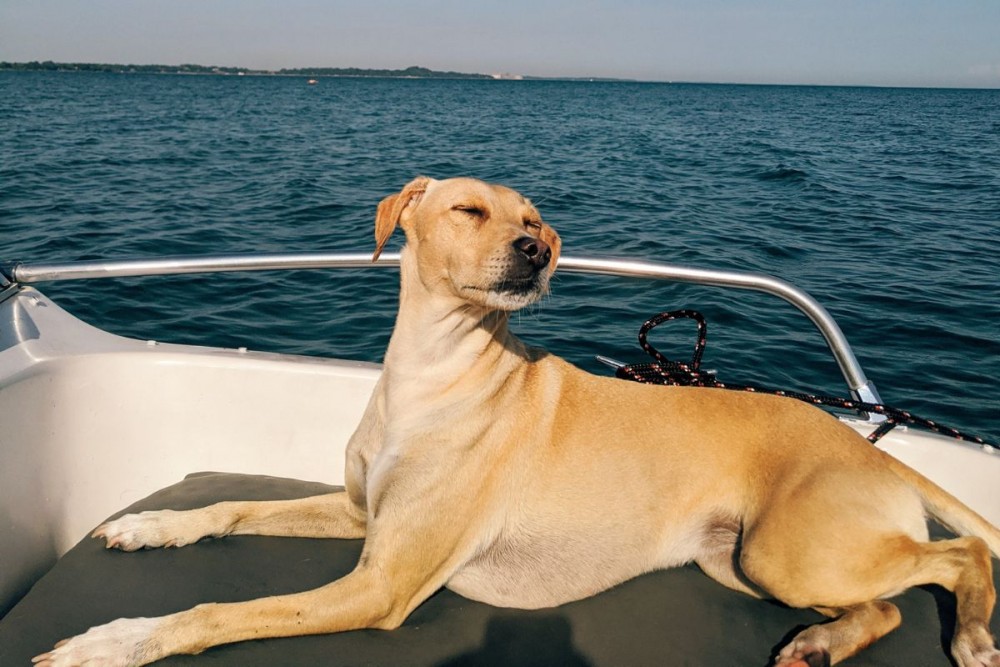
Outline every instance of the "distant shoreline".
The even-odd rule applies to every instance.
[[[323,67],[297,68],[274,70],[263,70],[240,67],[207,66],[194,64],[170,65],[155,64],[147,65],[96,63],[73,63],[46,61],[21,62],[23,63],[0,62],[0,70],[80,72],[179,74],[197,74],[230,76],[237,75],[278,76],[339,76],[364,77],[493,79],[490,75],[453,72],[441,72],[415,66],[404,69],[391,70],[387,69],[337,68]]]
[[[587,82],[632,83],[663,85],[776,87],[918,90],[951,90],[1000,91],[997,87],[929,86],[845,83],[757,82],[679,80],[658,80],[608,77],[566,76],[538,76],[503,73],[488,74],[433,70],[415,65],[404,69],[378,69],[323,67],[291,68],[268,70],[239,67],[208,66],[193,64],[171,65],[147,65],[61,62],[45,61],[16,62],[0,61],[0,72],[34,72],[140,74],[229,76],[334,78],[512,81]]]
[[[285,68],[278,70],[261,70],[252,68],[208,66],[193,64],[171,65],[149,65],[86,63],[70,63],[47,61],[35,61],[19,63],[0,61],[0,71],[99,72],[121,74],[186,74],[230,76],[295,76],[302,77],[381,78],[491,80],[566,80],[589,81],[634,81],[629,79],[586,77],[540,77],[511,74],[489,74],[437,71],[415,65],[404,69],[374,69],[325,67]]]

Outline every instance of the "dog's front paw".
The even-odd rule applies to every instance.
[[[147,618],[118,619],[118,620],[90,629],[83,634],[59,642],[53,650],[35,657],[31,661],[38,667],[73,667],[85,665],[89,667],[130,667],[147,664],[161,657],[156,651],[156,644],[151,637],[160,620]]]
[[[105,538],[107,548],[115,548],[125,551],[133,551],[144,548],[171,547],[179,547],[195,542],[205,536],[204,532],[197,530],[197,522],[185,512],[179,512],[171,510],[145,511],[139,514],[129,514],[101,525],[92,534],[92,538]]]

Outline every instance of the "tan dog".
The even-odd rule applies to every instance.
[[[405,231],[399,316],[385,359],[385,370],[348,449],[347,491],[303,500],[223,503],[194,511],[133,514],[101,526],[94,534],[121,550],[188,544],[203,537],[242,534],[366,538],[358,567],[349,575],[314,591],[237,603],[209,604],[155,619],[123,619],[89,630],[36,659],[41,665],[136,665],[246,639],[399,626],[413,609],[442,586],[489,604],[526,608],[546,607],[589,596],[647,571],[695,562],[711,577],[728,587],[798,607],[814,607],[835,620],[803,630],[780,653],[775,664],[802,666],[841,661],[899,625],[899,609],[883,599],[916,585],[937,583],[956,594],[958,623],[951,650],[960,667],[1000,665],[988,625],[994,603],[990,554],[1000,552],[1000,532],[952,497],[817,408],[790,399],[709,389],[657,387],[592,376],[545,352],[527,347],[507,332],[508,313],[542,297],[559,255],[560,240],[529,202],[512,190],[468,179],[435,181],[420,177],[379,205],[376,223],[377,256],[398,223]],[[965,538],[928,543],[925,509]]]

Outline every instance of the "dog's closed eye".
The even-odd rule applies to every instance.
[[[467,214],[472,217],[478,218],[484,220],[489,217],[487,211],[483,207],[472,204],[460,204],[452,207],[452,210],[458,211]]]

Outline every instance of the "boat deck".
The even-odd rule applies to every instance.
[[[815,611],[792,609],[725,589],[691,566],[647,574],[593,597],[551,609],[532,611],[504,609],[470,601],[443,589],[419,607],[399,629],[389,632],[373,630],[248,642],[216,647],[199,656],[174,656],[156,664],[231,667],[272,667],[276,665],[392,665],[396,667],[536,666],[707,665],[764,665],[792,628],[824,620]],[[157,616],[204,602],[236,601],[315,588],[350,572],[360,555],[362,541],[253,537],[207,540],[182,548],[125,553],[105,550],[101,541],[87,538],[74,547],[0,623],[0,665],[22,665],[60,639],[121,616]],[[891,665],[950,666],[947,650],[954,621],[953,599],[941,590],[914,589],[895,599],[903,614],[903,626],[843,665]],[[329,485],[261,476],[210,474],[191,477],[130,506],[129,511],[166,508],[185,509],[224,499],[281,499],[327,492]],[[1000,618],[994,617],[992,631],[1000,634]]]

